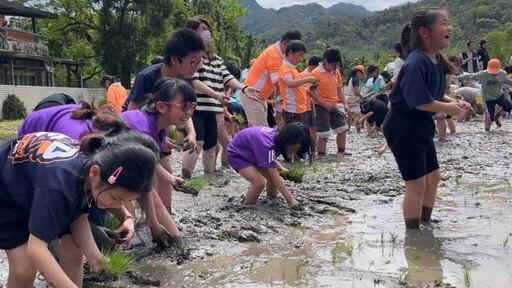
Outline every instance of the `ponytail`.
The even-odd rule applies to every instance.
[[[449,62],[447,58],[443,56],[439,51],[436,56],[438,62],[442,67],[445,74],[454,75],[460,74],[459,73],[455,67]]]
[[[87,156],[91,156],[95,154],[102,146],[106,140],[106,137],[102,134],[98,133],[94,133],[85,136],[81,138],[80,145],[80,151],[83,153]]]
[[[81,101],[80,103],[80,107],[75,109],[71,111],[71,118],[73,119],[84,120],[91,119],[95,116],[97,115],[98,111],[95,107],[93,103],[89,103],[85,101]]]
[[[405,59],[412,50],[412,42],[411,38],[412,30],[410,23],[407,23],[405,27],[402,30],[400,43],[401,43],[403,51],[403,60],[405,60]]]
[[[88,125],[89,131],[93,132],[93,129],[101,131],[106,136],[113,136],[131,130],[126,124],[122,118],[117,114],[109,112],[101,112],[93,118],[92,121],[92,125]]]

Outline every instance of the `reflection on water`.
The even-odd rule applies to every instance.
[[[443,281],[443,271],[441,261],[444,257],[444,253],[441,240],[435,237],[431,227],[425,227],[425,229],[411,230],[405,230],[404,253],[411,281],[423,283],[432,283],[435,281]]]

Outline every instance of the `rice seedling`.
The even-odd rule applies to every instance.
[[[233,118],[237,123],[242,124],[246,122],[247,122],[245,118],[242,114],[236,113],[232,114]]]
[[[462,177],[460,176],[455,176],[455,183],[458,187],[459,186],[462,184]]]
[[[254,268],[255,260],[256,262],[256,257],[253,257],[250,263],[250,265],[249,269],[251,273],[253,272]]]
[[[413,255],[413,259],[417,264],[421,261],[422,257],[420,253],[416,251],[414,253],[413,251],[412,257]]]
[[[130,255],[124,253],[117,250],[110,251],[102,251],[103,261],[103,266],[107,274],[113,276],[119,276],[123,274],[132,268],[133,264],[133,260]]]
[[[408,268],[402,267],[399,271],[398,284],[403,286],[407,285],[409,280],[410,274],[410,272]]]
[[[508,234],[507,236],[503,242],[503,248],[506,248],[508,244],[509,238]]]
[[[392,261],[390,259],[386,259],[384,262],[384,265],[387,265],[391,263]]]
[[[432,245],[432,247],[433,251],[438,253],[442,251],[443,244],[441,240],[437,239],[434,239]]]
[[[461,279],[465,287],[467,288],[471,287],[472,283],[471,270],[471,266],[469,262],[468,262],[466,263],[465,263],[463,268],[464,268],[462,279]]]
[[[339,214],[339,211],[335,209],[331,209],[329,212],[330,217],[331,216],[335,216]]]
[[[120,220],[115,216],[111,214],[110,214],[106,220],[105,224],[105,228],[106,228],[113,231],[117,230],[122,224]]]
[[[305,174],[305,169],[303,168],[293,166],[285,170],[280,172],[280,175],[283,179],[298,183],[302,183],[303,182],[303,178]]]
[[[303,267],[309,263],[309,262],[305,256],[304,256],[300,258],[299,262],[296,266],[296,276],[299,276],[300,272],[300,271],[302,268]]]
[[[223,230],[222,230],[218,233],[218,237],[222,240],[227,240],[231,239],[231,238],[228,232]]]
[[[297,223],[296,227],[299,232],[304,235],[306,233],[305,229],[302,225],[298,224]]]
[[[441,287],[443,284],[443,279],[435,279],[434,282],[434,287]]]
[[[380,238],[380,242],[381,246],[384,246],[384,231],[382,231],[381,234]]]
[[[397,237],[398,236],[394,233],[389,233],[391,238],[391,242],[394,243],[396,243]]]
[[[512,191],[512,184],[509,179],[505,179],[506,182],[508,187],[509,191]]]
[[[352,242],[348,242],[346,243],[347,249],[347,255],[351,257],[353,255],[354,247],[353,243]]]
[[[340,251],[341,249],[339,243],[337,242],[334,247],[330,250],[331,258],[332,262],[335,263],[341,251]]]

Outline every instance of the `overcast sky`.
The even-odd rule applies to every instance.
[[[408,2],[416,2],[419,0],[341,0],[303,0],[256,0],[260,5],[266,8],[272,8],[277,9],[282,7],[289,6],[297,4],[305,4],[314,2],[324,6],[324,7],[328,7],[340,2],[350,3],[363,6],[367,9],[371,11],[375,11],[382,10],[391,6],[402,4]]]

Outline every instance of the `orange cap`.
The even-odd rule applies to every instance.
[[[357,65],[356,64],[355,69],[359,71],[364,74],[366,78],[365,70],[365,67],[362,65]]]
[[[492,74],[499,74],[501,67],[500,60],[495,58],[493,59],[491,59],[488,63],[487,69],[487,73]]]

